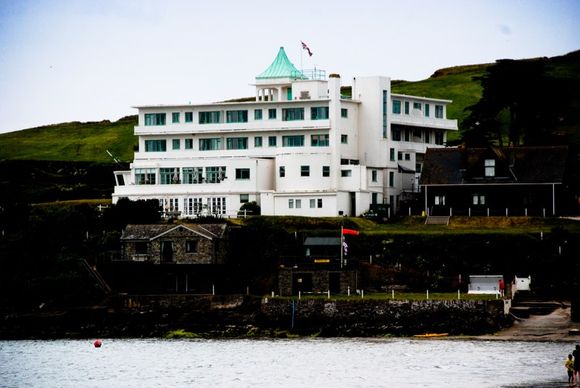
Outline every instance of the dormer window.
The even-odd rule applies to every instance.
[[[494,177],[495,175],[495,160],[493,159],[485,159],[484,165],[485,167],[485,177]]]

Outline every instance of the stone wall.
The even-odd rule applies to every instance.
[[[283,296],[298,295],[298,290],[293,289],[293,276],[299,274],[305,274],[312,277],[312,289],[307,292],[317,293],[325,293],[331,289],[331,293],[347,294],[349,287],[354,294],[356,286],[356,271],[352,270],[337,270],[290,268],[280,268],[278,279],[279,293]],[[332,290],[330,278],[332,275],[339,276],[339,290]]]

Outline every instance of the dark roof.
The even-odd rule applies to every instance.
[[[498,148],[429,148],[426,153],[420,180],[421,185],[491,184],[504,183],[529,183],[533,184],[546,183],[562,183],[564,175],[567,155],[567,147],[563,146],[553,147],[520,147]],[[486,178],[484,162],[487,158],[495,160],[495,176]]]
[[[307,237],[304,242],[304,246],[340,246],[340,237]]]
[[[216,238],[220,238],[224,236],[226,228],[226,224],[131,224],[126,226],[121,237],[121,240],[153,240],[169,232],[180,228],[184,228],[191,231],[193,233],[209,239]]]

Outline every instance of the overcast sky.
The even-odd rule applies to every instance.
[[[418,80],[428,78],[437,68],[476,63],[487,63],[502,58],[521,58],[561,55],[580,48],[580,0],[477,0],[315,1],[309,0],[271,1],[86,0],[0,0],[0,133],[60,122],[114,120],[137,112],[132,106],[148,104],[201,103],[254,95],[253,78],[267,68],[274,58],[280,46],[284,46],[291,61],[299,68],[318,68],[341,74],[345,85],[353,76],[382,75],[395,79]],[[300,40],[308,44],[314,54],[311,58],[301,49]]]

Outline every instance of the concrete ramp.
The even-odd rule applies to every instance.
[[[449,224],[450,216],[428,216],[426,219],[425,224],[430,225],[447,225]]]

